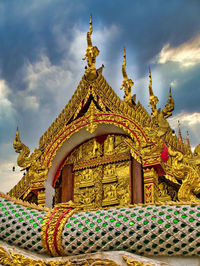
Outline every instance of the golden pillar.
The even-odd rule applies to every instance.
[[[143,173],[144,177],[144,203],[148,204],[152,203],[156,203],[156,202],[158,198],[158,175],[155,169],[153,168],[146,168]]]
[[[43,206],[45,206],[45,190],[38,190],[38,205]]]

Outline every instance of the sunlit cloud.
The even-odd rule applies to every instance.
[[[22,171],[21,173],[19,167],[16,167],[15,165],[15,171],[13,171],[13,163],[9,160],[1,160],[0,163],[0,183],[1,181],[0,191],[6,193],[11,189],[12,189],[13,186],[19,182],[22,176]]]
[[[10,94],[11,96],[11,91],[7,84],[6,85],[6,81],[2,79],[0,79],[0,142],[1,142],[6,139],[7,139],[10,129],[14,123],[16,115],[16,112],[14,107],[13,106],[13,105],[9,99]]]
[[[11,92],[5,81],[1,79],[0,82],[0,118],[5,115],[7,115],[5,114],[12,111],[12,105],[8,98],[8,97]]]
[[[197,37],[186,42],[180,45],[175,47],[171,47],[170,43],[167,43],[162,49],[157,57],[157,62],[161,64],[164,64],[171,61],[171,62],[175,62],[179,64],[180,66],[185,67],[191,67],[195,65],[200,63],[200,35],[197,36]]]
[[[28,62],[25,66],[23,72],[24,70],[24,80],[27,84],[26,89],[23,93],[24,93],[24,97],[26,102],[25,109],[29,108],[30,109],[41,111],[44,106],[50,101],[54,102],[54,106],[58,106],[62,104],[64,105],[64,99],[63,95],[66,95],[67,89],[70,86],[72,86],[73,79],[71,71],[67,69],[64,65],[62,61],[60,65],[53,65],[45,54],[42,54],[40,58],[37,62],[33,63]]]
[[[180,122],[184,124],[193,127],[191,126],[195,126],[199,124],[200,124],[200,113],[194,112],[196,113],[181,113],[173,117],[168,119],[168,121],[169,121],[171,125],[175,127],[177,123],[177,121],[182,121]]]

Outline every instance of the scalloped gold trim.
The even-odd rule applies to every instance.
[[[122,257],[128,266],[154,266],[151,264],[145,264],[142,262],[137,260],[129,259],[125,256],[122,256]]]
[[[67,259],[51,260],[45,259],[47,260],[35,259],[31,258],[22,254],[20,254],[9,249],[3,248],[5,247],[0,246],[0,261],[1,265],[5,265],[9,266],[20,265],[39,266],[46,266],[44,265],[54,266],[58,265],[59,266],[72,266],[73,264],[68,260]]]
[[[44,164],[49,168],[50,168],[52,163],[53,158],[56,156],[56,152],[59,150],[63,143],[65,141],[72,137],[72,135],[76,134],[80,129],[87,129],[89,123],[90,124],[91,123],[91,126],[94,127],[99,124],[112,124],[124,130],[125,133],[129,134],[132,139],[136,139],[135,135],[136,135],[138,139],[137,141],[141,143],[147,143],[148,140],[146,139],[145,134],[140,127],[140,126],[128,118],[125,117],[120,114],[115,114],[108,112],[106,114],[102,113],[93,114],[93,117],[92,122],[90,116],[86,116],[81,118],[81,119],[75,121],[69,126],[68,127],[66,131],[62,128],[61,130],[54,139],[55,140],[53,143],[49,143],[48,148],[49,149],[47,154],[43,156]],[[94,120],[94,116],[95,114],[95,118]]]
[[[0,197],[4,198],[17,204],[19,204],[25,207],[29,207],[33,209],[44,211],[48,212],[50,209],[46,207],[39,206],[33,203],[31,203],[18,199],[14,197],[11,197],[1,192],[0,193]]]

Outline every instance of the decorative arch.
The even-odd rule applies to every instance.
[[[80,130],[85,129],[91,133],[95,132],[99,124],[112,125],[123,130],[124,133],[129,135],[133,140],[137,142],[138,146],[145,142],[146,144],[148,141],[148,139],[144,132],[138,124],[134,121],[124,116],[119,114],[104,113],[100,113],[92,116],[88,116],[76,120],[66,127],[64,130],[62,129],[48,146],[44,155],[42,159],[42,165],[46,166],[50,169],[52,162],[53,158],[55,157],[57,152],[62,146],[64,142],[70,139],[73,135],[78,133]]]
[[[47,167],[49,170],[46,181],[46,206],[51,206],[47,203],[52,201],[53,194],[53,181],[56,175],[64,160],[71,150],[85,141],[98,136],[105,134],[110,134],[115,133],[129,136],[135,143],[136,141],[138,147],[143,143],[147,143],[148,139],[143,131],[139,125],[132,120],[120,114],[102,113],[87,115],[86,116],[76,120],[66,127],[64,130],[62,129],[48,146],[44,155],[42,159],[42,165]],[[52,195],[49,199],[48,200],[49,195]]]

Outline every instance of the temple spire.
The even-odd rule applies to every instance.
[[[181,128],[180,121],[178,121],[178,138],[182,143],[183,141],[181,132]]]
[[[124,54],[123,58],[124,56],[122,67],[122,71],[123,79],[121,88],[120,88],[121,90],[124,89],[124,95],[125,93],[124,98],[125,102],[130,103],[128,104],[132,104],[132,98],[133,100],[134,102],[135,100],[135,95],[132,97],[131,94],[131,88],[134,84],[134,82],[130,79],[128,77],[126,71],[126,51],[124,46]]]
[[[152,114],[154,117],[157,116],[157,108],[156,106],[159,101],[157,97],[158,96],[156,96],[153,94],[152,85],[151,70],[149,65],[149,106],[151,106]]]
[[[92,80],[96,78],[97,77],[96,66],[95,68],[96,59],[97,55],[98,57],[99,51],[97,47],[92,45],[92,43],[91,36],[93,31],[92,22],[92,15],[90,15],[89,30],[87,33],[87,46],[88,46],[86,50],[85,55],[83,59],[83,60],[87,59],[88,68],[87,66],[85,73],[87,79]]]
[[[190,143],[189,136],[189,132],[187,130],[186,143],[187,147],[190,148],[191,148]]]
[[[152,88],[152,83],[151,70],[149,65],[149,94],[150,96],[154,96]]]

